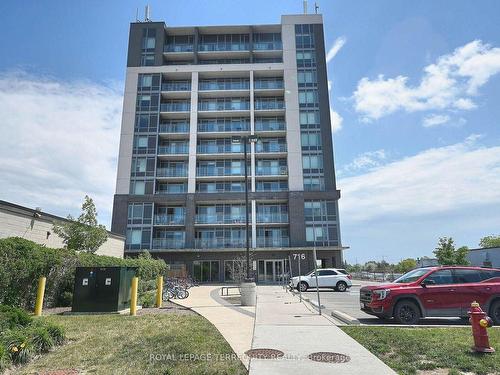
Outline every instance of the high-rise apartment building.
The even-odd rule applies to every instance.
[[[116,192],[113,212],[112,231],[126,234],[125,255],[146,250],[202,281],[229,281],[234,265],[245,254],[246,236],[245,224],[246,216],[245,191],[247,186],[249,201],[249,238],[253,271],[257,282],[274,282],[288,269],[290,258],[295,275],[297,254],[306,254],[301,266],[303,272],[312,269],[312,248],[317,248],[317,256],[324,267],[341,266],[343,260],[339,225],[338,202],[340,195],[335,179],[322,15],[283,15],[280,24],[266,25],[167,27],[164,22],[139,22],[131,23]],[[244,144],[248,139],[248,158],[244,159]],[[249,176],[245,182],[245,161]]]

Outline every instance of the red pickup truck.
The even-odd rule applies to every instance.
[[[360,298],[361,310],[382,319],[394,318],[398,322],[404,324],[417,324],[420,318],[431,317],[459,317],[466,318],[471,302],[477,301],[485,312],[492,318],[495,325],[500,325],[500,269],[493,269],[476,267],[443,266],[414,269],[389,284],[367,286],[360,289]]]

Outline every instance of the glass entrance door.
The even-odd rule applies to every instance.
[[[265,283],[280,283],[282,280],[285,263],[286,260],[281,259],[279,260],[258,260],[258,281]]]
[[[200,282],[220,282],[219,273],[219,261],[193,261],[193,272],[194,278]]]

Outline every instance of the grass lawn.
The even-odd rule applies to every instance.
[[[173,374],[177,375],[190,374],[247,374],[246,370],[239,360],[234,356],[231,348],[214,326],[202,317],[195,315],[167,314],[158,314],[133,317],[116,315],[47,316],[42,318],[59,324],[65,328],[68,342],[58,349],[31,362],[16,373],[29,374],[37,373],[41,370],[77,369],[87,374]],[[209,354],[217,358],[209,361],[204,360],[202,356]],[[151,360],[150,355],[163,356],[161,360]],[[185,359],[191,355],[195,356],[194,360]],[[228,360],[226,354],[233,357]],[[223,355],[225,360],[220,359]]]
[[[496,353],[482,355],[471,353],[470,348],[473,342],[470,327],[458,328],[409,328],[387,327],[361,327],[349,326],[341,328],[397,372],[401,374],[416,374],[418,370],[448,369],[450,374],[457,374],[461,372],[468,372],[478,374],[500,374],[500,328],[489,328],[490,345],[497,349]]]

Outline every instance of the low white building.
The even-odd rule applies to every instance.
[[[0,200],[0,238],[19,237],[26,239],[51,248],[64,248],[63,239],[53,232],[53,226],[54,222],[67,221],[66,218],[61,217],[44,212],[38,209],[33,209]],[[123,258],[125,237],[108,231],[108,240],[97,250],[96,254]]]

